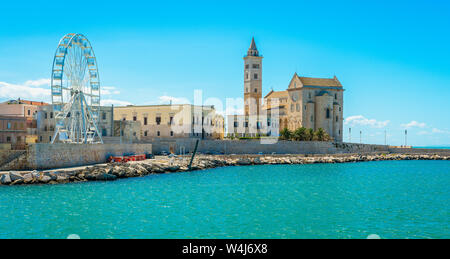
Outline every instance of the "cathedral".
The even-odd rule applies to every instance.
[[[343,133],[343,87],[335,75],[333,78],[323,78],[303,77],[295,73],[292,78],[286,90],[282,91],[271,91],[262,98],[262,58],[257,48],[253,38],[251,44],[244,59],[244,115],[232,115],[228,116],[228,130],[229,134],[240,137],[248,136],[252,137],[260,135],[278,136],[280,131],[285,128],[293,131],[299,127],[311,128],[315,130],[322,128],[336,141],[341,142]]]

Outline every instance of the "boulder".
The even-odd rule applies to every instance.
[[[23,179],[24,183],[26,183],[27,184],[32,182],[34,178],[33,177],[32,173],[27,173],[23,175]]]
[[[2,174],[0,177],[0,184],[5,185],[7,185],[11,183],[12,182],[10,176],[10,174],[8,173],[6,174]]]
[[[179,170],[180,168],[180,166],[170,166],[165,169],[170,172],[175,172]]]
[[[40,177],[39,181],[42,183],[47,183],[51,181],[51,177],[46,175],[44,175]]]
[[[253,163],[249,160],[251,159],[244,158],[242,158],[238,160],[237,163],[239,165],[250,165]]]
[[[101,181],[112,181],[117,179],[117,176],[116,176],[112,174],[103,173],[105,174],[100,174],[96,176],[96,180]]]
[[[19,180],[23,181],[23,176],[21,174],[13,172],[10,172],[10,178],[12,182],[18,181]]]

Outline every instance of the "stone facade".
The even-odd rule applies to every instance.
[[[156,105],[134,106],[114,107],[114,119],[124,121],[138,121],[141,125],[140,138],[143,140],[151,140],[157,138],[173,138],[194,137],[210,139],[218,139],[223,138],[224,128],[224,121],[223,116],[216,114],[214,106],[200,106],[188,104],[176,104],[172,105]]]
[[[42,107],[49,104],[41,102],[37,102],[17,99],[19,100],[12,100],[0,103],[0,143],[9,143],[13,149],[24,149],[26,144],[32,143],[36,143],[37,139],[37,131],[36,112]]]
[[[38,109],[36,115],[37,125],[38,143],[49,143],[53,137],[55,132],[55,124],[56,122],[54,116],[53,105],[45,105],[47,106],[42,106]],[[102,136],[113,136],[113,118],[114,120],[113,111],[113,106],[100,106],[100,118],[97,124],[97,126]]]
[[[343,87],[335,75],[333,78],[323,78],[301,77],[295,73],[288,86],[285,91],[271,91],[264,97],[264,101],[261,100],[262,86],[262,57],[260,56],[253,39],[251,45],[244,60],[244,115],[232,115],[228,116],[228,134],[236,136],[247,136],[266,135],[277,136],[282,129],[286,128],[293,131],[301,127],[316,129],[323,128],[335,141],[342,142],[343,134]]]

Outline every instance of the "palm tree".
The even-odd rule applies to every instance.
[[[312,128],[308,128],[306,134],[307,132],[307,139],[308,141],[312,141],[314,138],[314,130]]]
[[[322,128],[319,128],[315,133],[316,136],[318,141],[323,141],[324,139],[324,137],[326,133]]]
[[[291,138],[292,134],[292,133],[289,129],[285,128],[280,132],[280,138],[284,140],[289,140]]]
[[[296,129],[293,134],[294,141],[295,140],[299,141],[303,141],[307,140],[307,135],[306,128],[302,127],[301,127],[297,129]]]

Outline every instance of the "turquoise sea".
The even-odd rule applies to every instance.
[[[273,165],[219,168],[211,170],[159,175],[119,180],[114,182],[95,182],[58,185],[14,186],[0,186],[0,238],[65,238],[72,234],[85,238],[364,238],[373,233],[385,238],[450,238],[450,161],[381,161],[373,162],[336,164],[286,165]]]

